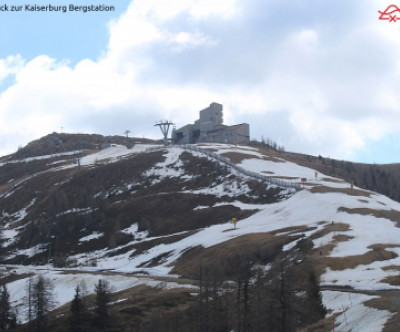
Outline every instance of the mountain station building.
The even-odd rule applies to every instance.
[[[223,105],[216,103],[211,103],[210,106],[200,111],[200,119],[196,120],[194,124],[189,124],[181,128],[172,130],[172,144],[178,144],[213,143],[243,144],[250,142],[249,124],[245,123],[231,126],[223,125]]]

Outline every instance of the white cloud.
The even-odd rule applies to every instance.
[[[238,14],[239,10],[238,5],[236,0],[217,0],[219,1],[211,0],[198,0],[193,3],[189,12],[193,17],[197,19],[201,19],[206,18],[210,16],[215,16],[222,17],[226,19],[232,19]]]
[[[193,32],[195,33],[183,32],[179,32],[178,34],[170,36],[170,42],[172,45],[172,50],[176,52],[181,52],[188,48],[193,48],[201,46],[214,46],[217,42],[210,37],[198,31]]]
[[[323,153],[333,156],[353,156],[371,140],[379,140],[397,131],[399,101],[396,88],[400,83],[400,29],[379,20],[369,11],[381,9],[382,5],[374,0],[349,4],[332,3],[327,11],[315,13],[311,1],[295,7],[300,11],[296,16],[293,8],[277,1],[252,0],[245,3],[229,0],[134,0],[119,18],[109,23],[109,39],[104,52],[97,60],[83,59],[74,66],[45,55],[28,60],[12,55],[0,61],[0,82],[12,73],[16,80],[0,94],[0,139],[9,143],[11,136],[19,137],[23,143],[64,126],[65,130],[98,132],[107,134],[118,133],[129,126],[133,132],[153,137],[159,133],[152,126],[154,121],[165,118],[175,121],[178,126],[193,122],[198,117],[198,111],[214,101],[224,104],[226,123],[244,122],[250,117],[254,119],[253,128],[260,128],[263,119],[276,121],[282,128],[271,127],[267,122],[262,132],[258,129],[252,130],[254,137],[279,135],[287,149],[311,153]],[[2,146],[1,155],[15,146],[13,142]],[[335,11],[342,13],[340,18],[330,16]],[[118,118],[125,119],[118,128]]]
[[[19,55],[13,56],[9,55],[6,59],[0,59],[0,82],[8,76],[8,75],[17,73],[22,66],[23,66],[24,62],[21,56]]]
[[[60,62],[45,55],[37,57],[29,61],[23,61],[20,56],[10,57],[0,60],[0,80],[11,73],[16,74],[15,83],[0,95],[0,136],[14,135],[14,137],[32,139],[56,130],[63,126],[67,129],[69,123],[77,124],[74,118],[85,119],[85,123],[78,124],[74,131],[89,130],[96,130],[96,123],[99,117],[111,119],[114,114],[120,114],[119,109],[132,109],[132,125],[141,126],[133,130],[138,133],[146,133],[145,125],[151,128],[152,122],[167,114],[178,114],[180,119],[187,121],[193,121],[195,117],[189,115],[186,110],[194,105],[193,100],[202,100],[193,108],[204,107],[214,95],[203,88],[191,86],[155,85],[143,83],[137,79],[137,75],[146,71],[154,60],[143,51],[143,47],[150,46],[160,42],[170,46],[172,50],[181,52],[188,48],[212,45],[215,41],[199,30],[174,32],[163,26],[165,22],[185,12],[196,18],[205,19],[207,15],[225,14],[223,8],[206,12],[200,12],[201,1],[133,1],[127,11],[120,19],[109,24],[110,37],[107,52],[97,61],[84,59],[72,67],[67,62]],[[135,119],[138,112],[148,112],[146,119],[149,123],[137,123]],[[7,146],[1,153],[11,152]],[[15,148],[15,140],[10,140]],[[228,5],[227,11],[232,12]],[[116,128],[110,128],[110,133]]]

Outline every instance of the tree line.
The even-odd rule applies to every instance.
[[[3,285],[0,292],[0,330],[4,331],[7,330],[39,332],[49,331],[49,315],[53,308],[54,310],[53,283],[42,275],[35,277],[29,277],[26,286],[26,295],[24,299],[26,309],[25,314],[26,324],[21,324],[18,320],[18,315],[17,308],[12,308],[10,301],[10,294],[6,285]],[[111,298],[111,289],[108,282],[104,280],[99,280],[94,286],[95,299],[93,307],[89,308],[85,291],[78,284],[75,289],[75,294],[70,304],[68,322],[70,331],[75,332],[83,332],[89,329],[103,329],[109,326],[111,317],[109,309]]]
[[[172,299],[166,300],[168,308],[163,311],[159,304],[164,302],[152,303],[146,301],[146,309],[140,309],[140,304],[137,299],[130,303],[131,309],[123,309],[131,314],[129,321],[125,321],[118,310],[111,311],[111,290],[108,282],[100,279],[94,286],[94,298],[89,297],[85,288],[77,284],[73,298],[70,303],[68,313],[63,319],[54,319],[55,313],[50,317],[50,311],[54,308],[52,283],[41,275],[29,278],[27,282],[25,303],[27,323],[18,325],[17,312],[11,308],[7,287],[3,285],[0,294],[0,330],[13,330],[25,332],[58,331],[85,332],[90,331],[178,332],[190,331],[195,332],[262,332],[266,331],[292,332],[306,327],[324,318],[326,311],[323,305],[316,274],[311,267],[296,263],[298,256],[280,257],[266,267],[259,264],[250,256],[237,257],[236,265],[229,276],[221,274],[216,268],[200,264],[198,268],[198,292],[196,297],[188,301],[174,303]]]
[[[267,268],[257,265],[254,260],[243,257],[238,259],[237,272],[230,282],[222,281],[216,270],[203,267],[199,267],[199,293],[198,298],[194,305],[183,311],[176,311],[170,314],[164,314],[155,319],[143,324],[135,331],[146,332],[183,332],[187,331],[198,332],[275,332],[290,332],[299,330],[324,318],[326,310],[322,303],[322,297],[314,270],[303,271],[301,277],[296,271],[290,259],[283,259],[278,263]],[[305,277],[300,286],[297,279]]]

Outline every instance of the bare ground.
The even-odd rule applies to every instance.
[[[347,188],[335,188],[323,186],[315,186],[310,189],[310,192],[315,193],[342,193],[353,196],[359,196],[370,197],[371,194],[369,192],[362,190]]]

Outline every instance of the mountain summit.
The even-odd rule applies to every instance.
[[[76,283],[92,283],[101,278],[113,284],[115,321],[110,325],[119,332],[135,323],[141,330],[176,331],[171,322],[155,327],[155,318],[159,313],[180,322],[182,332],[189,329],[231,331],[299,330],[316,331],[328,330],[334,321],[336,331],[397,331],[399,321],[398,288],[399,272],[400,204],[383,195],[359,187],[340,178],[326,175],[315,169],[294,163],[295,155],[276,151],[263,145],[239,146],[224,144],[203,144],[165,147],[151,141],[94,135],[72,135],[55,133],[26,146],[14,155],[2,158],[0,162],[0,219],[2,226],[2,280],[10,291],[12,305],[18,308],[21,323],[26,321],[23,287],[32,274],[45,274],[52,279],[57,310],[62,311],[62,305],[72,300]],[[59,331],[62,318],[54,317],[49,326]],[[170,303],[169,307],[158,302],[161,298]],[[202,317],[201,323],[193,317]]]

